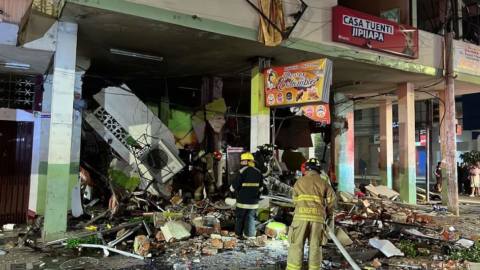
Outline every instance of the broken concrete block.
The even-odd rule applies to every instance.
[[[267,243],[262,236],[258,236],[256,239],[255,244],[256,246],[260,247],[264,247],[268,244]]]
[[[201,250],[202,246],[202,243],[194,243],[193,245],[193,249],[196,250]]]
[[[220,249],[224,248],[223,247],[223,241],[220,239],[212,239],[211,244],[211,248]]]
[[[364,207],[367,208],[371,205],[370,204],[368,200],[363,200],[362,202]]]
[[[120,238],[124,233],[125,235],[126,229],[124,228],[122,229],[121,230],[117,232],[116,237],[116,238]]]
[[[174,196],[170,201],[174,204],[181,204],[183,202],[183,198],[179,196]]]
[[[157,242],[158,241],[160,242],[165,241],[165,239],[164,235],[162,231],[159,231],[156,235]]]
[[[284,236],[287,232],[287,227],[284,223],[276,222],[272,222],[268,224],[265,229],[265,233],[267,236],[275,239],[279,237],[283,234]]]
[[[407,219],[408,218],[406,214],[402,212],[397,212],[393,214],[392,213],[391,218],[393,222],[402,223],[406,223]]]
[[[379,268],[382,264],[379,262],[377,258],[376,257],[372,263],[372,266],[375,268]]]
[[[190,233],[191,227],[190,225],[184,222],[180,221],[170,221],[165,224],[165,225],[161,227],[161,231],[163,232],[165,239],[167,242],[171,242],[172,239],[179,240],[185,239],[190,237],[191,235]]]
[[[227,249],[232,249],[236,248],[237,244],[237,239],[234,237],[222,237],[222,241],[224,242],[224,248]]]
[[[341,226],[340,226],[337,231],[336,236],[340,242],[343,246],[347,246],[353,244],[353,242],[345,231],[343,227]]]
[[[208,255],[216,255],[218,252],[218,250],[216,249],[207,248],[203,248],[202,251],[203,254]]]
[[[192,223],[195,227],[197,235],[210,235],[214,233],[220,233],[221,229],[220,224],[220,220],[216,219],[218,218],[212,217],[207,216],[205,217],[198,217],[193,220]]]
[[[221,239],[222,238],[220,234],[211,234],[210,238],[211,236],[211,239]]]
[[[135,253],[142,256],[147,256],[149,252],[150,248],[150,242],[147,236],[141,235],[139,235],[135,237],[134,248]]]

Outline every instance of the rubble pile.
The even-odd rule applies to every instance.
[[[342,244],[359,265],[376,268],[388,266],[407,269],[461,269],[466,268],[469,262],[480,262],[480,254],[477,250],[480,246],[476,240],[477,236],[462,235],[452,226],[447,227],[445,220],[451,216],[445,208],[434,205],[421,209],[415,205],[410,205],[399,202],[396,192],[385,187],[375,187],[371,185],[366,187],[366,195],[363,199],[344,192],[337,192],[339,210],[335,216],[335,234]],[[331,257],[334,262],[344,264],[346,260],[341,256],[335,256]]]

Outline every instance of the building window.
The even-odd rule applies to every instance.
[[[20,109],[24,109],[31,110],[34,104],[35,84],[35,77],[31,76],[12,74],[0,73],[0,107],[9,108]]]
[[[358,110],[354,111],[354,121],[362,121],[362,114],[363,110]]]

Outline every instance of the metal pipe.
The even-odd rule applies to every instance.
[[[143,220],[143,225],[144,225],[147,232],[148,237],[150,237],[152,234],[152,232],[149,226],[145,220]]]
[[[123,251],[113,248],[107,246],[91,244],[79,244],[80,247],[94,248],[98,248],[114,252],[125,256],[139,259],[144,260],[144,257],[139,255],[134,254]]]
[[[328,226],[326,226],[326,231],[327,229],[328,234],[332,240],[333,240],[337,247],[345,258],[349,263],[354,270],[360,270],[359,266],[356,263],[351,257],[345,249],[337,238],[336,236]]]
[[[142,224],[141,224],[136,227],[130,230],[129,230],[123,234],[123,235],[116,239],[108,243],[107,246],[111,247],[115,247],[118,243],[122,241],[131,235],[138,230],[144,225]]]
[[[96,232],[90,232],[82,234],[72,237],[68,237],[52,241],[44,244],[44,246],[54,245],[55,244],[59,244],[71,238],[83,238],[95,235],[97,235],[98,232],[103,234],[108,233],[115,232],[120,230],[124,228],[130,227],[141,224],[144,221],[140,221],[132,223],[122,225],[109,229]]]

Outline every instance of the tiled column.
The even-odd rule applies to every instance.
[[[390,188],[392,188],[392,174],[393,152],[393,138],[392,115],[392,105],[391,101],[384,100],[380,104],[380,144],[381,170],[380,174],[381,178],[381,184]]]
[[[250,141],[250,150],[252,153],[257,151],[257,146],[270,143],[270,109],[267,107],[265,107],[264,88],[264,81],[263,70],[258,64],[252,68],[251,75],[251,123],[250,132],[251,136]]]
[[[399,163],[400,196],[402,200],[408,203],[416,203],[416,166],[415,143],[415,110],[414,87],[414,83],[400,83],[398,91],[399,140],[399,154],[400,158]]]
[[[45,216],[44,227],[42,233],[44,242],[55,240],[64,237],[67,226],[67,212],[69,201],[69,195],[70,159],[72,143],[73,108],[75,77],[77,33],[77,25],[72,23],[60,22],[58,31],[57,42],[57,47],[54,59],[54,66],[51,111],[51,120],[49,141],[47,182]]]
[[[335,117],[333,120],[333,125],[334,147],[335,173],[338,183],[338,190],[349,192],[353,194],[355,186],[354,167],[354,110],[353,101],[347,100],[346,94],[338,93],[334,93],[335,111]]]

